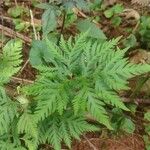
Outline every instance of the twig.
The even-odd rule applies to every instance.
[[[125,103],[132,103],[132,102],[138,105],[143,104],[150,105],[150,99],[134,98],[136,99],[130,98],[122,97],[122,101]]]
[[[31,24],[33,28],[34,36],[34,37],[37,41],[38,39],[35,27],[33,15],[31,8],[30,10],[30,14],[31,20]],[[18,75],[19,76],[22,72],[29,62],[29,60],[28,58],[26,62],[25,62]]]
[[[12,82],[21,83],[31,84],[35,82],[34,81],[26,79],[24,79],[16,77],[12,77],[11,80]]]
[[[2,49],[3,47],[3,43],[4,45],[3,41],[4,42],[3,38],[4,40],[4,27],[3,29],[4,25],[2,28]],[[1,18],[2,24],[3,26],[4,21],[3,14]]]
[[[20,71],[17,76],[19,76],[23,71],[29,62],[29,59],[27,59],[23,66],[20,70]]]
[[[89,140],[84,134],[83,136],[89,144],[92,149],[94,150],[98,150]]]
[[[73,11],[76,15],[80,15],[84,18],[89,19],[89,17],[80,10],[78,8],[74,7],[73,10]],[[101,24],[100,24],[95,20],[93,19],[92,21],[95,25],[96,23],[96,27],[97,25],[100,29],[102,27]]]
[[[38,39],[36,31],[35,26],[33,15],[31,8],[30,11],[31,23],[33,30],[35,39],[37,40]]]
[[[32,40],[31,38],[30,40],[30,38],[19,33],[14,31],[11,29],[7,27],[5,27],[2,25],[0,25],[0,30],[2,30],[4,34],[5,35],[10,37],[14,37],[15,36],[19,38],[29,45],[31,44]]]
[[[134,34],[138,28],[140,24],[140,21],[138,21],[132,31],[132,34]]]
[[[15,1],[15,5],[18,6],[17,0],[13,0]]]
[[[13,22],[13,19],[7,16],[0,16],[0,18],[10,23]],[[37,26],[41,25],[41,20],[34,18],[33,17],[34,25]],[[25,24],[27,24],[31,25],[31,22],[27,21],[24,21]]]

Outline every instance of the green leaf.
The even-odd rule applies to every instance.
[[[13,7],[8,9],[8,13],[10,16],[15,18],[20,16],[23,12],[23,11],[22,7],[18,6]]]
[[[84,0],[75,0],[76,4],[76,7],[83,10],[89,10],[89,8],[87,2]]]
[[[124,8],[122,4],[117,4],[114,6],[113,7],[114,14],[122,13],[124,9]]]
[[[39,66],[44,64],[44,63],[48,62],[50,55],[51,55],[49,51],[45,42],[43,41],[34,40],[32,43],[32,47],[30,51],[29,57],[31,65],[35,67],[35,66]]]
[[[123,12],[124,8],[121,4],[117,4],[112,7],[104,11],[104,14],[106,18],[110,18],[115,15]]]
[[[37,138],[38,134],[37,130],[36,117],[27,112],[24,112],[19,119],[17,126],[18,128],[18,133],[25,133],[29,135],[34,138]]]
[[[16,18],[22,16],[20,15],[28,14],[28,11],[25,7],[21,6],[15,6],[8,9],[8,14],[12,17]]]
[[[89,34],[88,32],[88,36],[93,38],[102,39],[102,40],[106,39],[106,37],[102,30],[89,20],[87,19],[83,20],[81,20],[77,23],[77,27],[80,32],[87,32],[90,28]]]
[[[20,68],[20,64],[22,63],[22,58],[21,60],[22,54],[21,56],[22,45],[22,41],[18,39],[14,40],[10,40],[4,47],[3,50],[3,54],[1,55],[0,64],[0,71],[1,69],[0,76],[0,84],[3,84],[8,82],[11,76],[18,72]]]
[[[51,8],[48,9],[43,13],[42,18],[42,26],[43,34],[46,35],[50,32],[55,30],[57,26],[57,18],[55,10]]]
[[[88,110],[95,119],[106,126],[107,128],[111,130],[113,129],[111,125],[110,124],[109,118],[105,109],[104,108],[104,103],[96,99],[97,98],[93,95],[94,96],[90,95],[89,94],[88,99],[87,108]]]
[[[49,9],[50,7],[51,6],[47,3],[39,3],[41,4],[36,4],[35,7],[42,9]]]
[[[149,136],[148,135],[144,135],[143,137],[146,148],[146,150],[150,150],[150,143]]]
[[[150,112],[146,112],[144,115],[144,119],[148,120],[149,122],[150,120]]]
[[[127,47],[133,48],[134,47],[137,45],[137,40],[134,34],[130,34],[123,42],[124,46]]]
[[[122,21],[121,17],[117,16],[115,18],[114,16],[111,20],[112,23],[115,27],[120,25]]]
[[[134,132],[135,130],[135,125],[130,119],[126,118],[122,121],[121,126],[120,128],[128,133],[130,133],[130,134]]]
[[[109,10],[105,10],[104,13],[105,17],[107,18],[111,18],[112,17],[114,13],[113,14],[113,9],[107,9]]]

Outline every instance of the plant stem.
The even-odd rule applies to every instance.
[[[61,28],[60,33],[60,35],[57,42],[58,46],[61,38],[61,34],[62,36],[65,24],[66,16],[66,11],[63,11],[63,19]]]

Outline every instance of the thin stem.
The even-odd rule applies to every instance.
[[[62,36],[65,24],[66,16],[66,11],[63,11],[63,19],[61,27],[60,35],[57,42],[58,46],[61,38],[61,34]]]
[[[99,150],[93,145],[94,144],[90,142],[88,138],[84,135],[83,136],[90,146],[93,150]]]
[[[15,1],[16,8],[18,5],[17,0],[13,0]]]
[[[35,27],[34,18],[33,17],[33,13],[31,9],[30,10],[31,23],[33,30],[35,40],[38,40],[37,33]]]

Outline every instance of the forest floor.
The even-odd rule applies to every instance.
[[[145,146],[142,135],[143,137],[144,131],[142,121],[143,114],[141,106],[138,106],[138,111],[136,116],[140,116],[133,119],[136,124],[136,129],[134,133],[129,135],[124,133],[120,134],[113,134],[108,131],[104,129],[98,133],[88,133],[83,136],[82,137],[80,142],[74,141],[72,146],[72,150],[145,150]],[[36,70],[33,69],[28,62],[30,47],[33,35],[32,26],[28,28],[28,30],[17,31],[12,18],[8,12],[9,8],[10,8],[16,5],[15,1],[11,0],[9,1],[9,5],[5,5],[5,3],[0,1],[0,31],[1,35],[0,40],[0,45],[1,49],[4,46],[5,42],[12,38],[19,37],[24,41],[23,58],[24,59],[23,66],[19,74],[12,78],[11,83],[7,87],[9,92],[15,95],[13,89],[22,84],[32,83],[35,78],[36,74]],[[126,29],[130,28],[135,31],[137,30],[138,26],[136,19],[140,16],[144,14],[149,14],[149,7],[144,7],[138,4],[132,4],[130,0],[107,0],[107,5],[114,5],[115,2],[123,5],[126,9],[130,10],[123,18],[122,22],[119,26],[115,27],[111,24],[110,20],[104,17],[104,15],[97,12],[94,14],[101,17],[101,19],[99,23],[103,31],[109,39],[120,36],[127,37],[129,34]],[[40,26],[41,22],[41,18],[43,11],[32,6],[32,2],[28,0],[18,0],[17,5],[23,5],[32,10],[34,17],[34,23]],[[148,53],[141,53],[136,49],[142,49],[138,45],[129,55],[132,61],[137,62],[147,61]],[[65,29],[64,32],[67,35],[72,35],[76,34],[77,30],[72,26]],[[27,23],[31,22],[31,15],[22,19]],[[52,148],[48,146],[44,146],[44,150],[49,150]],[[136,83],[131,83],[131,87],[134,87]],[[138,96],[142,98],[143,91]],[[2,40],[2,36],[5,37],[5,40]],[[128,95],[128,93],[123,93],[123,95]],[[57,30],[60,30],[59,26]],[[84,13],[88,16],[89,14]],[[41,36],[40,33],[39,31],[39,36]],[[82,15],[78,17],[83,17]]]

